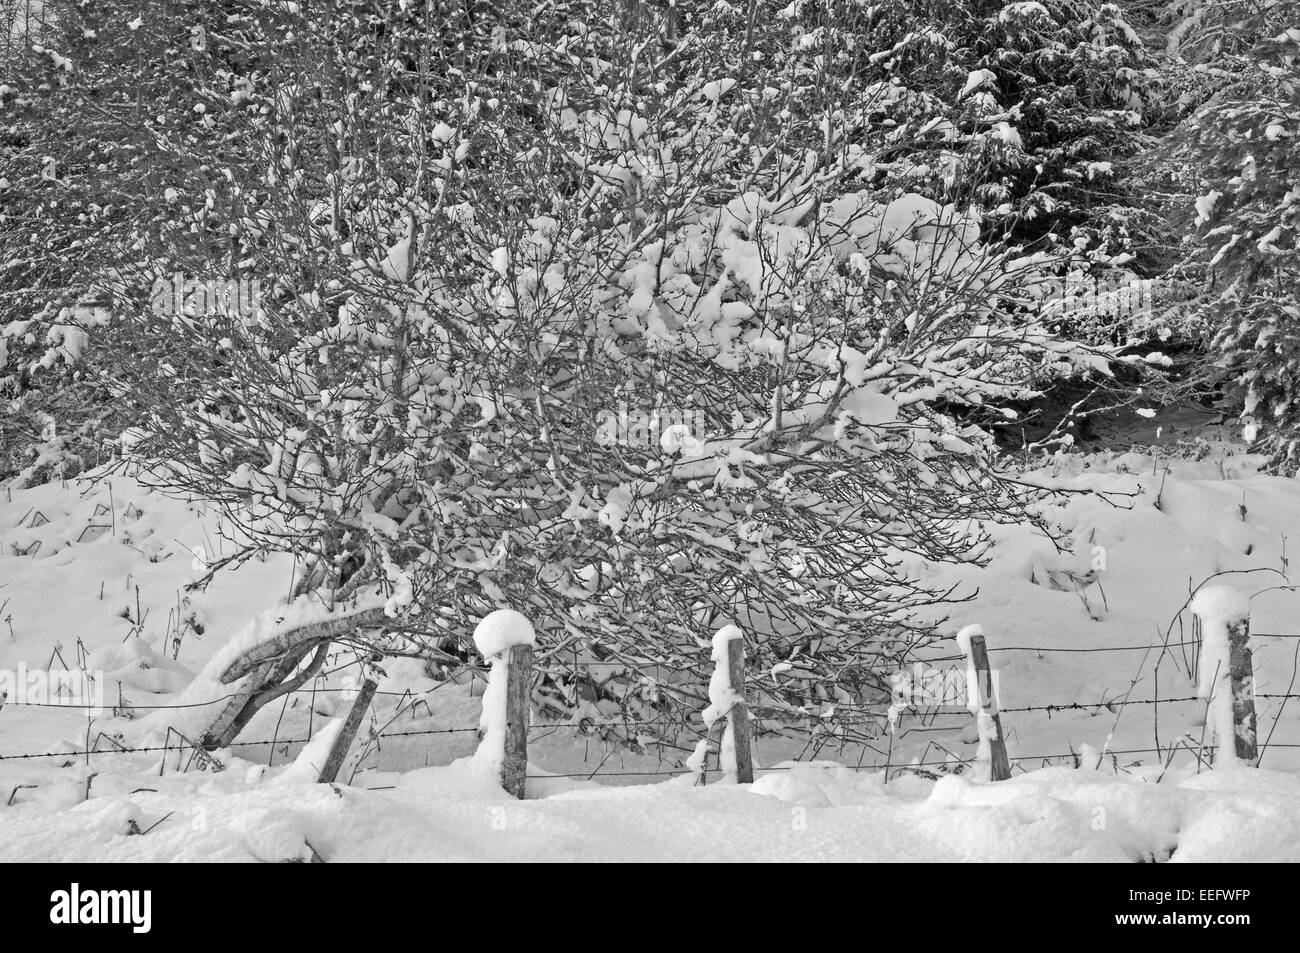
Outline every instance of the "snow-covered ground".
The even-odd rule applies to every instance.
[[[886,785],[879,774],[811,766],[763,774],[753,785],[692,787],[686,779],[640,786],[542,785],[526,801],[516,801],[462,764],[452,768],[421,768],[405,774],[395,789],[381,791],[254,779],[241,771],[160,778],[107,770],[95,779],[92,799],[83,802],[84,771],[66,768],[57,805],[10,807],[0,823],[0,860],[139,861],[143,860],[282,861],[311,859],[313,851],[325,861],[545,860],[550,861],[1146,861],[1299,860],[1300,856],[1300,778],[1271,770],[1219,772],[1153,784],[1151,779],[1069,768],[1044,769],[997,784],[978,785],[954,776],[934,782],[906,775]]]
[[[1035,474],[1110,495],[1080,494],[1050,508],[1070,552],[1063,556],[1023,525],[996,527],[992,562],[985,569],[917,566],[918,573],[979,593],[951,610],[944,632],[979,623],[992,653],[1013,773],[1011,781],[975,784],[966,768],[979,743],[973,717],[953,706],[931,716],[904,709],[895,732],[865,747],[828,741],[813,752],[767,735],[756,744],[754,785],[696,784],[685,768],[692,746],[651,746],[645,754],[572,730],[543,731],[530,746],[533,776],[525,802],[508,798],[475,760],[483,681],[467,675],[436,682],[415,661],[386,661],[370,725],[386,732],[334,786],[313,784],[324,726],[347,709],[357,669],[347,667],[260,711],[233,749],[218,753],[224,772],[199,771],[174,743],[163,759],[169,725],[192,735],[202,726],[205,709],[155,707],[201,701],[204,665],[261,612],[280,602],[292,587],[292,562],[276,557],[219,573],[201,593],[184,589],[231,549],[227,528],[197,505],[148,492],[130,479],[43,485],[0,498],[0,671],[82,668],[101,672],[106,710],[97,717],[12,694],[0,717],[0,860],[285,859],[366,860],[510,859],[911,860],[1300,860],[1300,701],[1266,697],[1295,692],[1300,600],[1280,573],[1300,546],[1300,482],[1263,475],[1229,440],[1210,440],[1198,459],[1169,451],[1061,455]],[[1261,769],[1209,769],[1191,645],[1149,650],[1145,646],[1191,641],[1188,596],[1211,573],[1250,595],[1260,741],[1268,740]],[[965,667],[954,640],[931,652],[930,672]],[[920,763],[916,769],[851,770],[868,765]],[[121,753],[109,735],[142,752]]]

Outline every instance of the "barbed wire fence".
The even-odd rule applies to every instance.
[[[1042,701],[997,709],[995,700],[978,697],[958,706],[941,697],[931,706],[834,702],[820,710],[791,706],[784,710],[747,702],[749,730],[759,737],[804,743],[799,755],[760,771],[789,771],[804,761],[826,762],[825,749],[838,743],[840,755],[849,744],[859,746],[859,758],[835,763],[852,771],[913,772],[927,776],[971,771],[977,755],[962,756],[937,741],[930,741],[919,756],[896,758],[895,744],[910,733],[961,731],[969,727],[971,717],[989,700],[996,714],[1023,716],[1105,711],[1119,716],[1126,708],[1210,704],[1202,694],[1130,698],[1130,692],[1088,701]],[[570,733],[609,742],[608,750],[592,770],[545,772],[533,765],[528,780],[568,779],[591,780],[634,778],[644,781],[695,774],[700,781],[723,770],[720,764],[689,765],[684,755],[694,749],[684,743],[710,739],[709,728],[673,718],[594,717],[588,713],[568,720],[540,720],[526,726],[530,744]],[[470,663],[427,692],[372,690],[365,700],[371,728],[360,735],[347,782],[354,781],[369,756],[389,740],[480,734],[480,725],[444,725],[422,728],[396,726],[406,714],[414,721],[421,704],[432,718],[431,695],[452,685],[472,688],[484,673]],[[157,773],[222,769],[221,758],[171,727],[163,744],[132,745],[102,730],[76,750],[0,752],[0,763],[62,759],[64,765],[112,756],[159,755]],[[1112,760],[1118,771],[1120,757],[1156,755],[1155,764],[1167,770],[1176,755],[1185,753],[1201,767],[1213,763],[1217,746],[1187,729],[1170,742],[1149,747],[1111,748],[1109,742],[1094,757]],[[1200,653],[1201,638],[1147,644],[1075,647],[1019,645],[987,647],[987,653],[1099,653],[1160,652],[1188,648]],[[310,743],[315,735],[310,725],[305,737],[279,736],[279,722],[272,737],[232,742],[227,750],[238,753],[264,748],[287,755],[293,747]],[[1069,750],[1009,755],[1007,766],[1022,771],[1063,761],[1079,766],[1084,753],[1071,745]],[[1296,698],[1294,670],[1287,692],[1250,692],[1253,719],[1253,699],[1280,700],[1272,727],[1259,750],[1300,748],[1300,743],[1271,742],[1288,700]],[[206,708],[235,697],[233,693],[198,702],[141,704],[120,700],[113,714]],[[659,764],[652,768],[605,767],[615,752],[636,749],[636,753],[657,752]],[[341,693],[355,698],[356,688],[318,685],[286,693],[285,707],[291,696],[311,696],[314,722],[316,696]],[[69,708],[67,701],[11,701],[1,707]],[[972,663],[969,653],[915,660],[928,666],[949,662]],[[1300,633],[1255,633],[1255,639],[1300,640]],[[625,661],[590,661],[583,665],[628,668]],[[381,699],[397,700],[379,724]],[[17,792],[29,785],[17,785],[7,798],[12,805]],[[321,678],[359,663],[360,659],[317,677]],[[395,786],[380,784],[371,789],[385,790]]]

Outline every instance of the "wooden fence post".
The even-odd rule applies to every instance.
[[[318,783],[330,783],[334,782],[351,747],[362,720],[369,708],[377,687],[376,679],[366,678],[339,732],[332,745],[328,756],[318,778]]]
[[[985,719],[992,724],[992,736],[989,740],[991,761],[991,781],[1009,780],[1011,774],[1010,763],[1006,750],[1004,733],[1001,723],[997,699],[994,690],[991,672],[984,635],[975,626],[976,630],[969,636],[969,659],[975,670],[978,711],[976,715],[977,719]],[[978,725],[983,742],[985,727]]]
[[[726,625],[713,637],[711,658],[715,666],[709,689],[710,704],[703,714],[708,729],[691,759],[700,758],[692,770],[698,770],[696,785],[705,784],[704,766],[709,742],[716,734],[718,747],[718,765],[725,777],[729,774],[724,759],[723,751],[728,731],[730,731],[735,763],[735,778],[738,783],[753,783],[752,734],[747,705],[744,699],[745,665],[744,634],[736,625]],[[726,674],[725,681],[720,681],[724,665]],[[730,689],[730,695],[722,691],[724,686]]]
[[[505,656],[507,667],[506,712],[506,726],[501,778],[504,789],[518,799],[524,799],[528,759],[527,742],[529,723],[533,657],[533,646],[524,644],[517,644],[510,647]]]
[[[1249,644],[1250,604],[1246,594],[1229,586],[1208,586],[1197,590],[1190,604],[1193,620],[1193,630],[1198,642],[1198,694],[1208,701],[1207,715],[1215,737],[1217,765],[1220,757],[1253,767],[1258,765],[1257,721],[1255,708],[1252,652]],[[1231,715],[1232,748],[1229,756],[1229,739],[1221,736],[1229,730],[1225,722]],[[1224,697],[1230,691],[1231,699]]]
[[[1249,614],[1239,618],[1228,620],[1229,662],[1233,704],[1235,751],[1238,759],[1253,767],[1258,765],[1257,724],[1254,695],[1252,654],[1249,644]]]
[[[751,744],[751,727],[747,705],[744,699],[745,675],[745,644],[743,636],[730,640],[728,653],[729,677],[731,686],[738,699],[727,714],[732,730],[738,783],[753,783],[754,777]]]

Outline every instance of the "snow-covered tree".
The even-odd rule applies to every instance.
[[[1261,449],[1271,454],[1274,466],[1288,473],[1300,469],[1300,393],[1296,383],[1300,369],[1300,241],[1296,238],[1300,227],[1300,4],[1289,2],[1262,6],[1229,4],[1191,36],[1224,39],[1200,67],[1213,93],[1184,127],[1179,156],[1187,162],[1194,195],[1185,216],[1197,240],[1190,261],[1204,272],[1209,290],[1200,301],[1213,338],[1210,348],[1226,375],[1229,392],[1255,424]]]
[[[103,460],[103,443],[127,425],[110,387],[130,353],[104,346],[102,338],[115,299],[147,300],[136,289],[151,247],[161,242],[197,254],[220,229],[195,182],[207,176],[193,157],[238,151],[239,142],[224,141],[202,114],[201,100],[220,87],[236,87],[250,64],[237,17],[224,18],[240,5],[141,2],[127,18],[116,3],[16,0],[3,9],[5,54],[0,60],[0,322],[0,398],[8,401],[0,457],[0,477],[18,471],[27,482],[74,472]],[[223,30],[223,44],[208,44],[208,31]]]
[[[304,563],[298,590],[337,604],[376,590],[386,599],[386,627],[365,637],[363,650],[438,659],[464,645],[475,619],[502,605],[522,610],[537,624],[547,704],[563,709],[600,695],[634,715],[694,708],[708,664],[699,639],[727,622],[746,629],[767,704],[782,709],[887,691],[882,668],[922,645],[949,597],[918,581],[924,563],[981,559],[987,521],[1026,516],[1022,488],[998,470],[989,428],[1046,380],[1083,371],[1106,374],[1115,349],[1072,343],[1039,317],[1039,303],[1063,262],[1051,249],[1014,246],[975,186],[999,120],[974,119],[963,189],[936,193],[923,177],[879,173],[931,132],[907,103],[935,94],[865,77],[877,57],[875,14],[853,2],[671,8],[603,2],[470,9],[426,0],[395,11],[362,1],[303,8],[232,8],[188,49],[192,10],[152,22],[156,76],[187,70],[168,111],[119,136],[121,151],[148,150],[162,177],[112,240],[131,249],[98,274],[119,318],[102,342],[118,358],[111,383],[139,423],[127,442],[156,482],[218,502],[263,547],[295,552]],[[289,677],[305,655],[286,655],[249,689],[248,706]]]

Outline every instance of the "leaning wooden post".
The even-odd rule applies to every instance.
[[[474,759],[498,775],[505,790],[519,800],[525,796],[528,757],[527,738],[529,724],[535,632],[529,620],[516,610],[502,609],[488,614],[475,628],[474,641],[481,654],[491,662],[487,688],[482,696],[481,741]]]
[[[1215,765],[1235,763],[1255,768],[1259,760],[1254,694],[1252,653],[1249,642],[1250,610],[1249,598],[1240,591],[1228,586],[1213,586],[1198,590],[1190,606],[1201,641],[1198,663],[1198,695],[1208,701],[1208,720],[1216,745]],[[1232,737],[1231,749],[1226,736],[1229,732]]]
[[[968,662],[967,690],[968,694],[968,709],[976,716],[980,747],[976,766],[981,773],[987,770],[987,780],[998,781],[1010,779],[1011,772],[984,635],[980,626],[972,625],[964,628],[957,635],[958,644],[966,654]]]
[[[364,717],[369,708],[377,687],[377,681],[366,677],[341,728],[332,745],[328,756],[318,778],[319,783],[333,783],[336,779]]]

